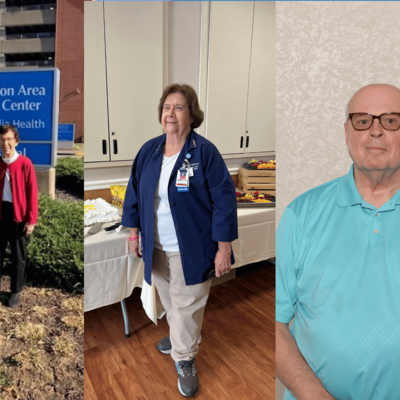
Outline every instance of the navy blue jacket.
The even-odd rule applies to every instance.
[[[208,279],[208,274],[215,268],[214,261],[218,248],[218,241],[225,242],[230,242],[238,238],[236,193],[234,183],[220,154],[215,146],[209,141],[192,130],[188,136],[171,174],[169,182],[169,195],[170,207],[178,241],[186,285],[192,285],[204,282]],[[134,161],[125,197],[123,211],[122,226],[141,229],[143,259],[145,264],[145,281],[151,285],[151,276],[154,241],[153,233],[154,225],[154,197],[160,176],[163,156],[163,149],[166,138],[165,134],[146,142],[138,153]],[[177,171],[182,167],[185,157],[189,152],[191,156],[189,161],[194,170],[194,176],[190,177],[189,192],[177,192],[176,181]],[[233,252],[230,262],[234,263]]]

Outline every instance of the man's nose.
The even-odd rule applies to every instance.
[[[385,132],[380,123],[379,119],[377,118],[375,118],[371,127],[370,130],[369,134],[374,137],[379,137],[383,136]]]

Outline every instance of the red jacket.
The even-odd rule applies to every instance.
[[[7,168],[9,168],[10,176],[10,184],[13,201],[14,215],[14,220],[17,222],[26,222],[30,224],[36,224],[38,213],[38,193],[36,175],[32,162],[27,157],[20,155],[15,161],[10,164],[5,164],[0,156],[0,194],[2,198],[4,186]],[[1,219],[1,200],[0,203],[0,221]]]

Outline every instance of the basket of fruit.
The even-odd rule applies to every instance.
[[[260,193],[257,191],[253,193],[248,193],[236,192],[237,200],[237,208],[247,207],[251,208],[256,207],[275,207],[275,200],[276,200],[275,196],[270,194]]]
[[[264,161],[258,161],[254,159],[250,162],[244,163],[243,166],[246,170],[265,170],[263,169],[275,170],[276,168],[276,160]]]
[[[264,161],[257,161],[253,159],[251,162],[245,163],[239,167],[238,187],[241,192],[248,193],[261,192],[268,194],[275,195],[276,181],[276,160]]]

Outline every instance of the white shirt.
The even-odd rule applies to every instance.
[[[9,168],[7,168],[3,191],[2,200],[5,201],[13,203],[12,196],[10,183],[10,179]],[[10,164],[15,161],[19,156],[19,152],[15,151],[13,156],[12,157],[7,159],[3,157],[3,161],[7,164]]]
[[[170,206],[168,195],[168,184],[174,166],[179,155],[178,153],[171,157],[167,157],[163,154],[163,159],[161,171],[157,189],[155,193],[154,200],[154,247],[161,250],[172,252],[179,251],[178,241],[172,216]]]

